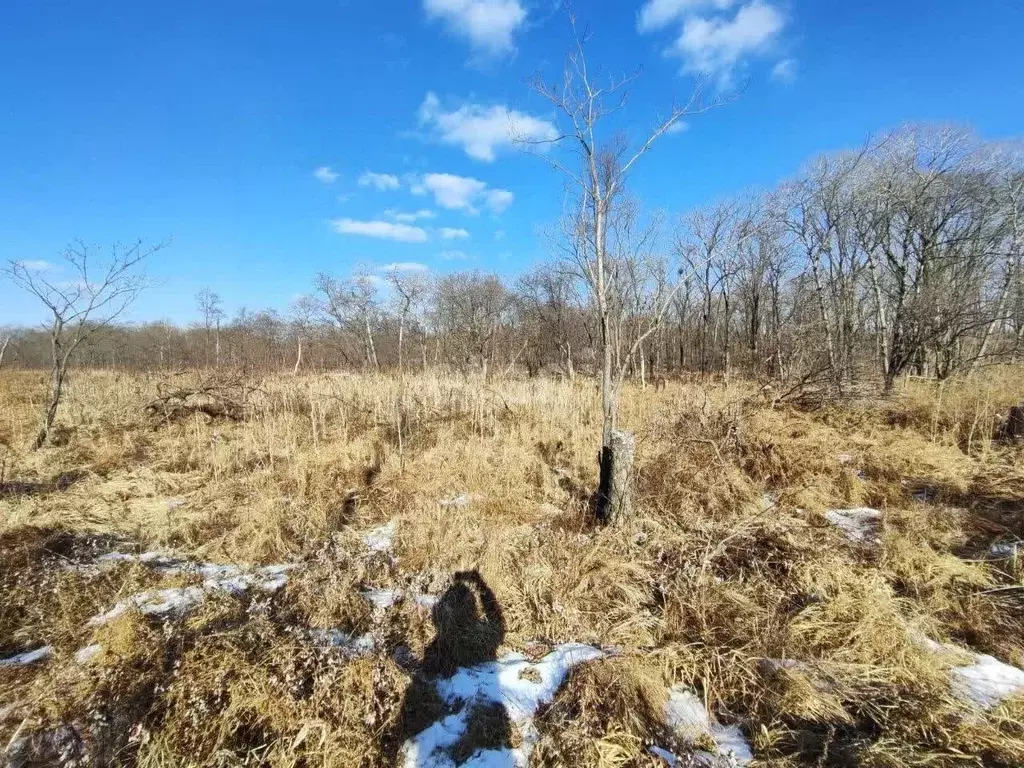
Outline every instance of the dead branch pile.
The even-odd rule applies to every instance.
[[[144,411],[149,418],[153,427],[183,420],[197,414],[204,415],[208,423],[214,420],[244,421],[248,410],[246,402],[247,386],[240,382],[213,381],[201,383],[194,387],[179,388],[168,391],[162,391],[162,387],[158,387],[158,396],[153,400],[144,406]]]

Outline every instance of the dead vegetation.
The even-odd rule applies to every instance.
[[[58,444],[28,452],[43,381],[29,374],[6,371],[0,381],[0,432],[8,446],[4,483],[38,483],[39,491],[0,494],[0,659],[49,646],[49,657],[0,669],[0,746],[9,765],[382,766],[395,764],[410,733],[452,710],[431,691],[439,675],[516,651],[535,661],[561,642],[587,643],[605,650],[605,658],[578,667],[538,716],[531,765],[660,766],[653,745],[684,757],[714,748],[705,735],[686,743],[665,721],[668,690],[679,684],[694,692],[723,727],[736,726],[752,746],[756,764],[778,766],[1016,766],[1024,762],[1024,699],[1018,694],[987,710],[970,706],[950,686],[953,660],[929,648],[922,638],[958,645],[1018,666],[1024,665],[1024,586],[1017,542],[1024,537],[1024,467],[1020,444],[993,442],[999,415],[1024,397],[1024,376],[1010,368],[939,386],[915,381],[891,400],[824,404],[809,411],[757,397],[757,384],[667,382],[663,389],[625,388],[620,420],[637,434],[636,514],[615,529],[590,526],[586,498],[598,482],[593,453],[602,426],[591,383],[532,380],[491,382],[429,374],[411,377],[316,375],[274,378],[225,396],[244,407],[244,418],[215,417],[201,409],[153,425],[144,407],[169,394],[155,377],[89,372],[70,379]],[[451,753],[461,759],[491,745],[520,746],[525,735],[492,707],[477,707]],[[280,590],[208,588],[202,564],[244,572],[279,564],[291,568]],[[142,603],[103,624],[90,620],[135,595],[160,591],[196,598],[189,611],[157,613]],[[825,515],[832,508],[879,509],[878,529],[852,542]],[[496,605],[452,599],[475,572]],[[187,569],[139,554],[172,552],[196,566]]]

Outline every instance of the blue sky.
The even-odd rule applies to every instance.
[[[36,1],[7,4],[0,28],[0,258],[55,263],[61,247],[75,238],[100,245],[117,240],[174,238],[148,269],[157,282],[133,310],[133,319],[196,320],[194,294],[207,285],[222,296],[229,315],[242,306],[286,308],[295,295],[310,291],[316,272],[347,275],[356,264],[419,263],[439,272],[479,267],[512,276],[546,255],[541,230],[555,222],[563,196],[563,182],[547,165],[508,146],[508,114],[540,136],[554,129],[555,115],[525,84],[536,71],[557,79],[571,42],[565,12],[550,0],[408,0],[284,2],[226,0],[176,3]],[[638,138],[673,101],[689,96],[697,70],[719,84],[746,83],[739,99],[688,121],[688,129],[666,137],[637,168],[631,183],[648,209],[664,209],[670,216],[730,193],[774,184],[818,152],[860,144],[867,135],[912,119],[967,122],[990,140],[1015,136],[1024,124],[1024,66],[1017,37],[1024,24],[1024,4],[1011,0],[864,0],[837,4],[820,0],[604,0],[576,4],[578,17],[594,33],[589,57],[616,76],[641,68],[628,108],[616,125]],[[0,324],[41,320],[37,307],[9,283],[0,282]]]

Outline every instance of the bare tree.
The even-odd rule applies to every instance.
[[[2,369],[3,362],[6,351],[13,337],[13,334],[9,332],[3,334],[3,340],[0,344],[0,369]]]
[[[394,265],[385,272],[384,278],[394,291],[393,302],[399,319],[398,338],[398,365],[399,375],[403,372],[404,359],[403,354],[405,332],[410,319],[421,309],[430,289],[430,278],[424,271],[417,269],[403,269],[401,265]]]
[[[651,149],[655,142],[686,116],[709,108],[702,103],[703,84],[699,81],[687,103],[673,106],[666,117],[660,119],[639,145],[630,150],[623,138],[602,135],[603,120],[625,106],[631,76],[600,83],[588,66],[586,47],[590,36],[579,31],[574,14],[569,15],[576,46],[567,60],[562,81],[551,85],[536,77],[531,88],[552,104],[564,122],[561,134],[551,142],[567,148],[572,158],[569,162],[538,150],[540,143],[523,137],[520,142],[563,174],[575,192],[577,205],[570,236],[592,298],[600,329],[601,355],[602,440],[597,511],[599,519],[609,523],[628,513],[631,503],[630,486],[633,436],[617,430],[617,415],[621,378],[615,369],[614,307],[615,301],[614,259],[609,252],[609,229],[629,174],[637,162]],[[650,316],[656,321],[633,342],[638,348],[660,322],[679,286],[678,282],[661,300]]]
[[[33,448],[38,449],[46,442],[57,413],[72,356],[80,346],[120,318],[147,284],[141,265],[146,258],[166,246],[166,242],[146,248],[141,240],[127,246],[115,244],[106,258],[97,261],[93,254],[94,249],[80,242],[67,247],[63,254],[67,274],[54,273],[53,277],[45,270],[37,269],[32,262],[10,261],[0,270],[17,285],[37,298],[45,307],[50,317],[47,324],[50,344],[50,374],[47,401],[42,415],[40,428],[33,442]]]
[[[360,271],[347,280],[337,280],[325,274],[318,275],[317,288],[324,298],[322,309],[325,314],[336,322],[341,330],[353,330],[362,340],[363,354],[367,367],[378,370],[379,366],[373,332],[373,326],[377,320],[379,309],[377,298],[377,280],[368,273]]]
[[[221,323],[224,317],[224,313],[220,296],[207,287],[196,294],[196,300],[206,334],[206,361],[209,366],[209,352],[211,337],[211,332],[214,336],[215,364],[218,368],[220,364],[220,333]]]
[[[293,375],[298,375],[303,363],[303,342],[313,326],[318,309],[316,301],[312,296],[301,296],[292,303],[290,308],[291,320],[291,329],[295,336],[297,347],[295,364],[293,370]]]

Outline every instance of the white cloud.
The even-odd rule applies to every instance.
[[[771,77],[774,81],[785,83],[793,82],[797,75],[797,62],[793,59],[785,59],[776,63],[771,72]]]
[[[396,190],[400,188],[400,183],[397,175],[386,173],[378,173],[366,171],[359,177],[358,182],[359,186],[372,186],[379,190]]]
[[[501,189],[489,190],[486,194],[486,203],[491,210],[496,213],[501,213],[510,206],[514,199],[514,195],[510,191]]]
[[[787,20],[779,8],[763,0],[754,0],[739,9],[733,18],[693,16],[686,19],[680,36],[674,45],[672,52],[684,59],[684,70],[688,72],[706,73],[716,76],[723,82],[728,82],[734,69],[743,58],[749,55],[763,54],[770,49],[786,26]]]
[[[16,262],[16,264],[26,270],[38,272],[48,271],[54,268],[54,265],[47,261],[43,260],[20,260]]]
[[[499,229],[494,232],[494,239],[499,241],[504,239],[507,233],[503,230]]]
[[[429,267],[424,264],[416,262],[394,262],[380,267],[379,272],[424,272],[429,271]]]
[[[465,177],[444,173],[431,173],[425,175],[411,185],[411,191],[417,195],[432,194],[437,205],[450,210],[463,210],[471,214],[479,213],[478,206],[483,205],[495,213],[501,213],[514,201],[514,195],[508,190],[488,188],[486,183],[471,177]]]
[[[641,9],[638,18],[638,28],[642,33],[662,28],[667,25],[682,18],[691,13],[708,9],[723,11],[732,7],[738,0],[648,0]]]
[[[458,260],[465,260],[469,258],[469,255],[464,251],[456,249],[442,251],[440,255],[442,259],[451,261]]]
[[[488,55],[497,55],[513,49],[513,36],[526,20],[527,12],[519,0],[424,0],[424,9],[430,19],[443,19],[451,31],[467,39],[475,50]]]
[[[681,120],[677,120],[667,129],[666,133],[671,134],[676,134],[686,132],[690,127],[688,122]]]
[[[397,221],[405,223],[413,223],[421,219],[431,219],[436,216],[435,212],[428,209],[422,209],[411,212],[402,212],[389,209],[385,211],[385,215]]]
[[[476,104],[466,104],[453,111],[446,111],[441,107],[440,100],[434,92],[428,92],[418,111],[420,125],[429,127],[436,137],[443,143],[459,146],[472,158],[486,162],[494,162],[498,149],[511,147],[515,140],[551,141],[560,136],[556,126],[550,121],[514,110],[502,105],[485,106]]]
[[[352,234],[411,243],[424,242],[428,239],[427,232],[421,228],[412,226],[407,224],[384,221],[362,221],[345,218],[333,220],[331,223],[336,232],[343,234]]]
[[[331,184],[339,178],[339,174],[335,172],[328,166],[320,166],[313,173],[315,178],[325,184]]]
[[[469,233],[466,229],[460,228],[442,227],[439,231],[440,237],[445,240],[464,239],[469,238]]]

